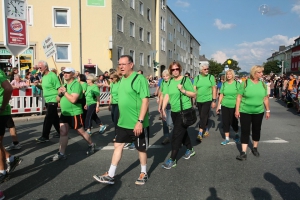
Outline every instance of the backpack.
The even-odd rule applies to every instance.
[[[236,88],[238,91],[237,83],[238,83],[235,79],[234,81],[235,81]],[[225,88],[226,83],[225,85],[223,82],[223,88]]]
[[[195,86],[197,83],[200,79],[200,76],[199,74],[196,78],[198,79],[195,81]],[[209,74],[209,80],[212,84],[211,79],[211,74]]]

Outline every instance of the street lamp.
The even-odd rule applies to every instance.
[[[154,64],[153,68],[154,76],[152,77],[155,77],[155,70],[154,70],[156,66],[155,67],[156,61],[156,56],[157,50],[152,50],[154,51],[149,51],[149,53],[151,56],[153,60],[153,66]]]

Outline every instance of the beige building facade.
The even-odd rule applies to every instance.
[[[29,66],[29,68],[38,63],[39,60],[46,60],[51,68],[58,68],[59,72],[61,67],[73,67],[76,71],[83,72],[85,68],[96,74],[101,74],[105,71],[118,66],[118,58],[124,54],[133,55],[135,66],[135,70],[143,70],[145,75],[159,75],[163,69],[167,69],[169,64],[174,60],[180,60],[184,66],[184,70],[191,72],[195,69],[193,65],[195,59],[191,61],[191,55],[199,54],[199,44],[170,9],[167,5],[167,0],[42,0],[27,0],[28,5],[27,12],[28,10],[27,18],[30,48],[21,54],[19,60],[21,67]],[[4,30],[0,34],[0,68],[2,69],[7,67],[11,61],[11,56],[9,51],[3,46]],[[57,52],[53,59],[45,56],[42,44],[43,40],[50,34],[56,46]],[[168,18],[171,13],[176,24],[169,25]],[[176,30],[172,41],[168,41],[169,33]],[[153,61],[159,62],[159,67],[155,74]],[[168,49],[172,50],[172,58],[168,57]],[[184,34],[177,29],[177,24],[184,30]],[[0,20],[0,26],[3,27],[2,20]],[[183,43],[176,43],[178,39]],[[191,46],[193,42],[197,46]]]

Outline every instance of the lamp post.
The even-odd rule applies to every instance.
[[[157,50],[152,50],[154,51],[149,51],[149,53],[152,57],[153,61],[153,73],[154,73],[153,77],[155,77],[155,69],[154,71],[156,61],[154,60],[156,60],[156,56]]]

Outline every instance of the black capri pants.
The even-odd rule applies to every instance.
[[[260,140],[261,130],[262,121],[264,114],[265,113],[255,114],[240,113],[241,132],[241,143],[243,144],[247,144],[249,143],[249,139],[251,124],[252,126],[252,140],[254,141],[258,141]]]
[[[172,136],[171,145],[172,150],[179,150],[182,144],[186,146],[188,150],[189,149],[192,149],[191,141],[187,130],[188,127],[184,126],[182,120],[180,113],[181,112],[171,112],[171,117],[174,125],[173,132]]]
[[[213,101],[209,101],[207,102],[202,102],[204,103],[197,102],[197,105],[199,113],[200,119],[199,124],[199,128],[204,129],[205,129],[208,124],[209,115],[211,103]]]
[[[237,131],[238,133],[238,121],[236,117],[235,116],[235,108],[230,108],[223,106],[221,106],[222,118],[223,127],[223,131],[226,133],[230,131],[230,125],[236,133]]]

